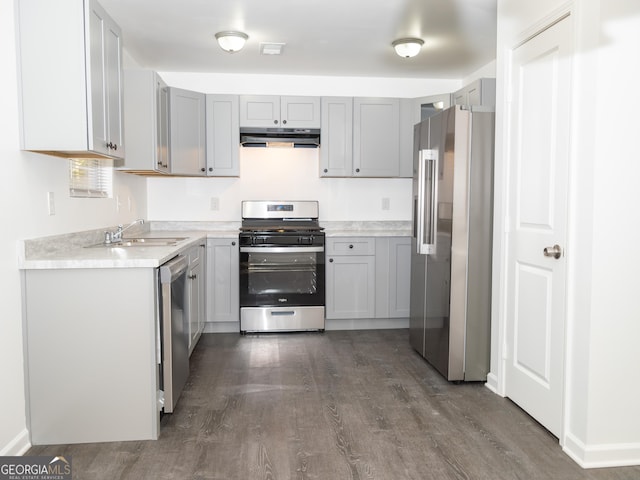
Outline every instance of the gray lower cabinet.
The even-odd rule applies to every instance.
[[[409,314],[410,250],[410,237],[328,237],[326,244],[326,319],[364,319],[407,318]]]
[[[189,349],[189,354],[191,354],[197,343],[204,328],[205,318],[205,308],[206,278],[205,274],[206,256],[206,244],[203,240],[201,244],[191,247],[188,252],[189,264],[187,276],[188,288],[188,301],[189,337],[188,341]]]
[[[364,237],[338,237],[326,239],[326,319],[334,319],[375,318],[375,239]]]
[[[157,342],[156,294],[157,288],[157,270],[153,268],[81,268],[75,269],[28,270],[24,272],[25,319],[24,323],[27,408],[28,427],[32,444],[62,444],[157,439],[159,431],[159,410],[157,392],[159,388]]]
[[[239,331],[239,251],[237,238],[207,238],[207,256],[206,321],[216,324],[210,328],[215,331]]]
[[[376,318],[409,318],[409,312],[411,241],[410,237],[377,237],[376,242]]]

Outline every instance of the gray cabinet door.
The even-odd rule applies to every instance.
[[[208,238],[207,243],[207,273],[206,302],[207,322],[235,322],[239,324],[239,252],[237,239],[221,238]]]
[[[374,318],[375,314],[375,256],[331,256],[326,265],[326,318],[333,319]]]
[[[353,175],[357,177],[397,177],[400,173],[400,101],[396,98],[354,98],[354,166]]]
[[[344,177],[351,176],[353,172],[353,99],[349,97],[323,97],[321,101],[321,118],[320,176],[329,177]]]
[[[239,176],[239,95],[214,95],[208,94],[206,98],[206,160],[208,176]]]
[[[169,172],[168,149],[168,96],[167,87],[159,76],[151,70],[133,69],[127,69],[124,73],[124,90],[125,142],[127,146],[127,155],[123,166],[118,169],[141,172]]]
[[[170,141],[171,173],[181,175],[205,175],[206,171],[205,130],[205,94],[171,87],[169,89]]]
[[[389,318],[400,318],[409,317],[410,293],[411,259],[411,241],[410,237],[393,237],[389,239]]]
[[[320,97],[292,96],[283,96],[280,100],[280,115],[282,127],[287,128],[321,128],[321,104]]]
[[[240,95],[240,127],[256,127],[269,128],[280,127],[280,96],[251,95]]]
[[[495,95],[496,87],[495,78],[482,78],[476,80],[457,91],[453,95],[455,105],[484,106],[491,107],[495,107]]]
[[[326,319],[343,319],[374,318],[375,314],[376,274],[375,239],[367,237],[339,237],[328,239],[326,247],[327,256],[326,261]]]
[[[90,110],[92,142],[95,151],[119,158],[124,158],[123,101],[122,83],[123,84],[121,49],[121,31],[97,2],[91,0],[88,22],[89,50],[89,72],[91,99]]]
[[[240,100],[240,127],[279,128],[320,128],[320,97],[295,96],[241,95]]]

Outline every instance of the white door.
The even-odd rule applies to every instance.
[[[505,368],[505,387],[507,395],[554,434],[560,437],[562,421],[564,372],[565,328],[566,237],[570,118],[571,60],[571,18],[565,18],[513,50],[510,85],[511,100],[508,106],[509,124],[508,162],[510,166],[509,223],[511,230],[508,238],[507,343],[507,358]],[[560,255],[556,258],[553,249],[554,244],[559,247]]]

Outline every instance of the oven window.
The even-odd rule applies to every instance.
[[[248,253],[247,273],[248,277],[248,294],[253,295],[284,294],[316,294],[318,289],[317,266],[317,254],[312,252],[302,253],[253,253]]]

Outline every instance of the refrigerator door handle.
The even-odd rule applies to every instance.
[[[418,172],[419,176],[419,194],[422,201],[418,201],[418,254],[434,254],[436,249],[437,227],[437,191],[438,183],[437,179],[438,171],[438,150],[421,150]]]

